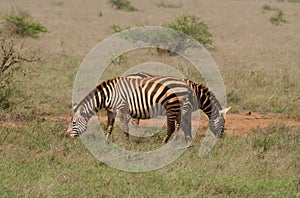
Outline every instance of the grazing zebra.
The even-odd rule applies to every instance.
[[[223,137],[225,121],[224,116],[229,110],[231,107],[224,109],[222,109],[221,105],[215,96],[205,85],[201,84],[197,84],[192,81],[187,79],[183,79],[175,77],[171,78],[182,80],[194,91],[197,98],[193,100],[198,102],[193,105],[192,110],[194,111],[198,111],[196,110],[200,109],[208,116],[209,120],[209,126],[210,130],[214,133],[216,137]],[[125,76],[128,78],[151,78],[156,76],[154,75],[143,72],[137,72],[139,73],[135,73]],[[133,123],[138,126],[139,124],[139,119],[133,119]],[[179,124],[178,123],[176,126],[177,130],[179,126]]]
[[[102,82],[93,90],[77,105],[75,105],[72,121],[66,133],[66,136],[71,137],[76,137],[86,131],[88,122],[92,116],[96,114],[101,109],[106,108],[108,115],[108,125],[106,139],[109,142],[115,120],[116,112],[118,112],[119,119],[126,137],[129,137],[128,130],[128,122],[127,115],[129,114],[132,118],[143,119],[149,119],[161,115],[167,115],[167,134],[163,143],[167,143],[172,134],[175,130],[175,121],[178,123],[182,123],[182,128],[186,136],[186,140],[191,137],[190,124],[191,114],[193,105],[194,93],[186,84],[184,81],[171,77],[136,78],[117,77],[113,79]]]

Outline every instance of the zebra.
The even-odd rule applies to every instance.
[[[116,112],[117,112],[120,119],[120,123],[127,139],[129,137],[128,130],[128,122],[127,115],[129,114],[132,118],[141,119],[149,119],[161,115],[167,115],[167,134],[163,142],[167,143],[169,139],[175,130],[175,121],[178,123],[182,123],[182,128],[186,136],[186,142],[191,137],[190,124],[193,100],[195,98],[193,90],[188,87],[184,81],[170,77],[135,78],[118,77],[113,79],[108,80],[101,83],[81,100],[79,104],[75,104],[73,110],[74,112],[72,120],[66,133],[66,137],[76,137],[86,131],[88,122],[100,109],[106,109],[108,118],[106,141],[110,142],[112,132],[115,120]]]
[[[192,111],[196,111],[200,109],[208,116],[209,120],[209,127],[216,137],[221,138],[222,138],[224,134],[225,118],[224,119],[225,114],[229,111],[231,107],[230,107],[223,109],[220,103],[215,96],[212,91],[209,90],[205,85],[201,84],[197,84],[192,81],[188,79],[183,79],[175,77],[171,77],[178,80],[182,80],[194,91],[197,98],[193,101],[197,101],[197,103],[193,105]],[[125,76],[128,78],[151,78],[156,76],[158,75],[153,75],[148,73],[142,72],[138,72]],[[132,123],[136,126],[140,125],[139,124],[139,119],[132,118]],[[177,122],[176,129],[176,131],[179,127],[179,124]]]

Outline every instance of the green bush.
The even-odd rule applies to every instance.
[[[281,23],[286,23],[287,21],[283,18],[283,14],[282,10],[281,10],[278,8],[269,6],[269,5],[266,4],[262,6],[263,13],[265,13],[267,11],[272,11],[274,13],[272,17],[271,16],[269,20],[272,24],[276,25],[279,25]]]
[[[209,32],[207,24],[200,20],[200,18],[194,15],[183,15],[179,17],[178,17],[175,22],[163,25],[166,27],[171,28],[189,35],[199,42],[204,45],[212,45],[212,34]]]
[[[276,14],[270,18],[270,22],[275,25],[279,25],[281,23],[286,23],[286,21],[283,17],[283,12],[281,10],[277,10]]]
[[[110,25],[111,31],[112,34],[120,32],[124,30],[123,28],[118,25],[113,24],[111,27]]]
[[[24,11],[20,9],[15,9],[13,8],[11,13],[5,16],[4,19],[4,26],[5,30],[9,31],[11,35],[17,35],[23,37],[27,37],[38,38],[38,34],[43,32],[47,32],[48,31],[46,27],[37,22],[33,22],[29,14]]]
[[[138,9],[132,6],[129,0],[108,0],[109,4],[110,4],[115,8],[119,10],[132,11],[137,11]]]

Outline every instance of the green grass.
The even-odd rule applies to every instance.
[[[9,99],[10,108],[5,110],[0,109],[0,113],[9,113],[11,117],[15,117],[15,115],[23,115],[26,117],[30,116],[49,115],[71,114],[72,94],[72,90],[73,84],[77,70],[80,64],[80,59],[64,53],[57,56],[57,59],[53,62],[48,62],[46,59],[32,64],[22,64],[22,70],[14,72],[14,80],[11,84],[14,88]],[[23,71],[26,71],[26,76],[22,75]]]
[[[271,71],[262,69],[258,70],[259,69],[242,69],[240,68],[236,70],[231,70],[224,78],[227,85],[227,102],[233,106],[233,111],[249,110],[264,113],[272,112],[275,113],[282,113],[291,115],[299,117],[300,115],[298,110],[299,108],[299,103],[297,101],[299,100],[298,93],[298,83],[294,78],[298,74],[287,71],[275,70],[275,69]]]
[[[296,186],[299,181],[299,154],[300,149],[299,127],[289,127],[282,124],[272,126],[265,129],[256,129],[246,138],[227,136],[218,142],[209,155],[203,158],[197,157],[203,131],[199,131],[193,147],[185,152],[177,161],[165,167],[155,171],[140,173],[133,173],[125,172],[111,168],[95,159],[87,150],[79,139],[74,140],[65,138],[64,133],[67,123],[63,122],[52,122],[41,119],[36,119],[26,123],[25,127],[9,129],[0,127],[1,157],[1,182],[0,191],[3,197],[19,196],[24,197],[73,197],[84,197],[88,196],[97,197],[121,197],[146,197],[154,195],[164,197],[176,196],[189,197],[210,196],[261,197],[269,196],[284,197],[292,197],[299,196]],[[121,134],[118,141],[132,148],[140,143],[126,141]],[[162,140],[154,137],[153,144],[160,145]],[[261,149],[267,143],[267,150]],[[117,128],[114,133],[121,133]],[[145,147],[151,146],[144,142]],[[269,141],[264,141],[265,137]]]

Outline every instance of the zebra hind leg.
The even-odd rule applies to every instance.
[[[178,138],[180,126],[181,121],[181,117],[179,113],[176,118],[175,128],[174,133],[175,140],[179,139]]]
[[[186,143],[187,143],[191,142],[192,138],[191,127],[191,114],[189,115],[185,115],[184,120],[183,118],[181,124],[183,132],[184,132],[185,138]]]
[[[185,135],[185,139],[186,143],[187,143],[191,142],[192,138],[191,127],[191,122],[192,108],[191,104],[187,99],[183,105],[182,109],[183,109],[181,117],[182,117],[181,122],[182,130],[183,130]]]
[[[108,119],[107,128],[106,143],[109,143],[110,141],[111,135],[112,133],[115,120],[116,112],[108,110],[107,111],[107,115]]]
[[[170,138],[173,133],[174,133],[175,129],[175,120],[173,120],[167,119],[167,134],[165,138],[164,139],[163,143],[164,143],[166,144]]]

